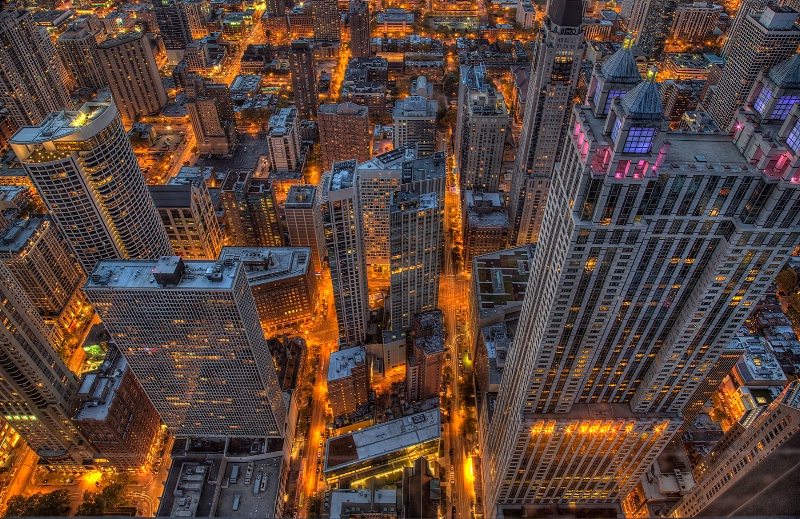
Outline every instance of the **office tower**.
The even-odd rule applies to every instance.
[[[362,347],[354,347],[331,353],[327,377],[328,396],[334,418],[348,415],[357,411],[363,404],[367,403],[370,391],[371,367],[366,349]]]
[[[401,330],[409,328],[416,314],[434,309],[438,306],[439,282],[444,242],[444,211],[436,192],[420,194],[404,191],[398,191],[393,194],[389,210],[390,254],[390,296],[391,330]]]
[[[716,4],[710,4],[703,2],[698,2],[691,4],[686,4],[678,5],[674,17],[671,30],[671,37],[692,43],[699,43],[711,36],[719,21],[720,17],[723,12],[723,6]]]
[[[738,33],[731,45],[727,61],[718,84],[710,90],[703,104],[716,125],[722,131],[727,130],[736,112],[743,104],[759,73],[764,69],[769,68],[794,55],[800,42],[800,29],[795,24],[797,13],[789,8],[772,5],[765,8],[761,15],[751,14],[743,21]]]
[[[311,255],[308,247],[224,247],[219,258],[219,262],[242,262],[250,289],[253,295],[260,320],[263,329],[273,331],[287,327],[312,318],[316,308],[317,292],[316,274],[311,266]]]
[[[510,225],[506,209],[500,193],[486,193],[472,190],[464,192],[463,228],[462,235],[464,246],[463,253],[465,271],[472,272],[472,257],[498,251],[507,248]]]
[[[278,247],[282,245],[282,238],[277,210],[277,203],[272,183],[268,178],[254,178],[253,173],[246,171],[233,171],[228,173],[221,187],[222,204],[225,209],[225,216],[226,244],[236,246],[261,247]]]
[[[198,148],[200,154],[229,155],[236,144],[237,134],[235,116],[227,84],[213,83],[198,77],[186,88],[187,98],[186,106]]]
[[[788,117],[793,106],[800,101],[800,54],[795,54],[794,56],[768,70],[761,71],[748,96],[744,106],[749,110],[758,114],[760,120],[766,124],[771,123],[780,123]]]
[[[249,285],[243,263],[194,260],[185,262],[178,256],[165,256],[158,260],[120,260],[99,262],[84,288],[95,309],[165,424],[173,435],[186,436],[281,437],[284,431],[285,408],[267,343],[260,327],[256,306]]]
[[[89,273],[99,259],[157,257],[171,252],[171,246],[146,186],[145,181],[113,100],[103,102],[87,102],[77,111],[64,111],[51,114],[40,125],[20,128],[11,139],[11,146],[36,187],[51,215],[85,272]]]
[[[296,40],[291,42],[291,49],[289,57],[292,85],[295,101],[300,116],[304,118],[311,118],[316,116],[318,103],[315,62],[312,43],[304,40]]]
[[[78,394],[80,406],[72,422],[97,449],[97,464],[117,469],[138,471],[148,468],[155,460],[156,453],[150,451],[160,432],[161,425],[159,415],[130,369],[127,362],[117,348],[113,347],[109,350],[104,361],[98,369],[83,376]]]
[[[56,325],[61,329],[68,329],[87,303],[80,288],[85,278],[84,273],[69,251],[63,240],[49,216],[39,215],[31,215],[27,218],[19,218],[0,234],[0,258],[44,321],[49,325]]]
[[[192,39],[190,41],[203,38],[209,34],[208,23],[210,16],[210,12],[209,5],[202,0],[185,0],[180,4],[185,13]]]
[[[359,192],[361,203],[360,207],[364,224],[363,232],[367,263],[375,269],[388,269],[390,261],[390,238],[389,212],[392,194],[398,190],[420,193],[435,192],[443,209],[446,181],[445,160],[445,152],[435,152],[431,157],[417,158],[415,148],[401,148],[380,155],[363,164],[359,164],[358,171]]]
[[[323,220],[339,333],[339,345],[340,349],[365,343],[369,311],[367,287],[367,268],[363,240],[363,230],[364,226],[361,216],[359,186],[356,171],[357,163],[354,159],[333,164],[331,171],[324,173],[320,182]]]
[[[349,20],[350,26],[350,42],[351,56],[356,58],[361,57],[369,57],[371,53],[370,50],[371,39],[370,32],[370,19],[369,2],[362,0],[355,0],[350,2]]]
[[[3,65],[0,69],[0,102],[10,110],[13,119],[18,126],[39,124],[49,113],[69,106],[70,102],[66,84],[68,77],[65,67],[58,56],[54,44],[44,29],[36,25],[29,11],[13,9],[2,9],[0,13],[0,36],[4,42],[0,49],[0,61]]]
[[[160,34],[168,51],[184,50],[187,44],[193,41],[192,31],[190,26],[186,7],[183,5],[185,0],[160,0],[153,3],[156,19]]]
[[[531,264],[531,275],[516,335],[507,360],[490,425],[485,433],[484,482],[491,482],[484,499],[490,511],[520,503],[612,503],[628,494],[683,421],[682,411],[698,396],[705,378],[763,294],[799,239],[796,229],[800,191],[792,181],[799,176],[792,164],[798,140],[791,136],[800,114],[796,109],[773,136],[746,120],[735,135],[668,133],[653,70],[646,80],[612,102],[608,117],[599,117],[591,106],[576,107],[546,210],[546,225]],[[790,160],[777,159],[788,151]]]
[[[58,37],[56,45],[59,56],[67,68],[75,83],[80,88],[100,89],[106,84],[99,57],[97,41],[94,34],[87,27],[76,26],[69,29]]]
[[[75,397],[79,387],[78,379],[59,358],[53,346],[61,339],[58,332],[46,326],[33,305],[5,265],[0,265],[0,292],[2,299],[0,310],[4,324],[0,329],[0,337],[5,345],[0,352],[0,397],[0,411],[6,420],[26,441],[28,445],[40,458],[40,462],[47,464],[79,465],[85,462],[91,463],[93,449],[77,430],[70,420],[77,404]]]
[[[167,185],[152,185],[147,187],[157,209],[175,254],[187,259],[217,259],[222,248],[223,237],[206,181],[201,174],[191,175],[179,175],[168,180]]]
[[[340,16],[338,10],[338,4],[337,0],[315,0],[312,9],[312,14],[314,33],[314,40],[318,42],[340,42]]]
[[[267,0],[266,12],[271,16],[277,16],[284,17],[286,13],[286,7],[285,0]]]
[[[317,186],[309,185],[291,185],[284,206],[284,214],[286,221],[290,244],[293,247],[309,247],[311,251],[313,269],[320,274],[323,268],[323,261],[327,253],[322,216],[320,190]]]
[[[766,407],[755,411],[757,415],[747,426],[737,421],[725,435],[695,469],[696,486],[669,512],[671,517],[703,517],[741,515],[797,515],[800,510],[794,490],[798,476],[800,439],[798,423],[800,419],[800,382],[795,380],[790,383],[776,400]]]
[[[497,192],[499,187],[504,146],[510,122],[510,118],[503,94],[497,91],[492,85],[485,82],[485,67],[481,65],[461,66],[461,79],[459,86],[455,147],[455,152],[462,190],[478,189],[489,192]]]
[[[269,120],[268,144],[271,170],[277,172],[285,173],[289,172],[300,171],[301,165],[300,149],[301,140],[299,129],[298,111],[295,107],[281,108]]]
[[[334,162],[352,159],[357,159],[359,163],[368,161],[371,157],[371,149],[372,126],[369,121],[368,107],[348,102],[339,104],[322,104],[318,110],[318,119],[322,157],[323,169],[328,171]]]
[[[428,156],[434,152],[436,144],[436,124],[437,102],[421,96],[409,96],[404,99],[397,100],[393,111],[394,127],[394,149],[416,144],[418,156],[423,157]]]
[[[553,168],[561,153],[567,122],[585,46],[582,30],[582,3],[578,0],[552,0],[534,46],[533,75],[530,80],[520,140],[513,174],[509,205],[509,215],[512,226],[511,244],[520,245],[537,241],[548,194]]]
[[[167,99],[150,42],[145,33],[131,32],[108,38],[98,46],[98,53],[106,80],[124,124],[131,125],[136,121],[137,116],[153,114],[158,112],[166,105]]]
[[[728,25],[726,39],[721,50],[720,55],[724,58],[728,58],[735,42],[741,35],[742,28],[751,14],[757,15],[761,14],[768,3],[768,0],[742,0],[740,3],[733,21]]]
[[[643,0],[642,4],[647,4],[642,7],[645,11],[640,19],[640,24],[636,29],[636,42],[651,63],[656,63],[662,59],[666,41],[672,27],[679,0]]]
[[[441,384],[441,373],[444,359],[445,337],[443,318],[443,312],[438,309],[419,313],[413,316],[411,327],[406,337],[407,344],[406,384],[409,402],[420,402],[432,398],[438,398],[442,389]]]

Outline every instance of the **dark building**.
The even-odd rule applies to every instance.
[[[293,91],[297,108],[300,116],[305,118],[316,117],[318,104],[316,79],[315,62],[312,43],[304,40],[296,40],[291,43],[291,49],[289,57]]]
[[[306,341],[301,337],[294,337],[290,338],[284,334],[282,342],[279,338],[268,339],[268,344],[271,355],[275,362],[278,383],[282,391],[292,390],[297,387],[298,377],[302,368],[306,353]]]
[[[426,458],[421,457],[414,461],[414,467],[407,467],[403,469],[402,492],[402,508],[406,518],[431,518],[440,517],[439,506],[441,499],[441,493],[440,480],[435,477]]]
[[[368,2],[361,0],[355,0],[350,3],[349,19],[350,27],[350,40],[351,56],[357,58],[370,56],[370,45],[371,41],[370,32],[370,15]]]
[[[181,50],[186,48],[187,44],[193,41],[192,34],[186,10],[182,5],[181,0],[160,0],[153,2],[153,6],[159,31],[163,39],[166,49],[171,50]]]
[[[267,178],[253,178],[252,172],[235,172],[229,172],[224,181],[221,190],[222,201],[225,209],[225,220],[226,242],[235,246],[258,247],[278,247],[282,245],[281,231],[277,211],[277,203],[271,181]]]

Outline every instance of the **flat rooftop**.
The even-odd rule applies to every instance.
[[[441,424],[439,407],[434,409],[369,427],[327,440],[324,468],[325,472],[340,469],[352,464],[369,460],[388,454],[406,449],[441,437]]]
[[[386,509],[393,513],[397,504],[398,492],[396,488],[384,488],[374,489],[335,489],[330,492],[330,519],[340,519],[344,517],[350,517],[356,509],[368,513],[372,512],[371,507],[375,510]]]
[[[352,370],[360,364],[364,364],[366,360],[366,349],[362,347],[353,347],[331,353],[330,357],[329,366],[327,377],[328,382],[352,376]]]
[[[98,262],[84,285],[84,289],[101,288],[109,288],[149,290],[163,290],[162,286],[156,281],[155,274],[161,260],[103,260]],[[213,260],[187,260],[183,262],[185,269],[181,278],[175,287],[184,290],[232,290],[235,275],[240,267],[240,263],[234,262],[227,264]]]
[[[521,307],[528,284],[528,280],[530,273],[530,263],[535,250],[535,245],[526,245],[514,248],[473,257],[473,281],[477,300],[479,319],[485,319]]]
[[[7,256],[17,254],[26,249],[29,242],[34,235],[43,225],[47,225],[47,217],[44,215],[30,215],[30,218],[19,218],[6,228],[0,235],[0,256]]]
[[[285,208],[304,209],[309,209],[313,207],[317,190],[317,186],[304,184],[300,185],[291,185],[285,203]]]
[[[256,286],[263,283],[271,283],[279,280],[292,278],[305,275],[309,272],[311,252],[310,247],[224,247],[221,252],[218,261],[227,264],[242,264],[250,286]]]
[[[149,185],[147,186],[154,203],[157,208],[190,208],[192,200],[192,187],[190,184],[178,185],[171,185]]]
[[[445,340],[444,333],[443,312],[437,309],[417,314],[414,316],[413,327],[414,344],[416,348],[422,349],[428,354],[440,353],[444,351]]]

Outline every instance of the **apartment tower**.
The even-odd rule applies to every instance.
[[[355,159],[360,163],[368,161],[371,157],[371,148],[372,126],[369,121],[368,107],[348,102],[339,104],[324,104],[319,107],[318,114],[318,119],[323,166],[323,170],[329,170],[334,162]]]
[[[306,40],[296,40],[291,42],[289,57],[292,85],[296,106],[300,116],[307,119],[316,117],[318,104],[315,61],[312,43]]]
[[[284,207],[284,213],[287,225],[289,239],[291,247],[310,247],[312,258],[311,264],[316,272],[321,273],[323,268],[323,261],[327,253],[322,214],[322,204],[319,187],[311,185],[292,185],[289,190]]]
[[[315,0],[313,4],[312,15],[314,34],[314,41],[321,42],[335,43],[340,41],[340,17],[337,0]]]
[[[362,0],[350,1],[349,19],[350,29],[350,42],[351,56],[357,58],[363,57],[367,58],[371,56],[370,47],[371,42],[370,29],[370,19],[369,2]]]
[[[98,89],[103,87],[106,83],[99,56],[97,40],[94,33],[86,27],[75,25],[59,36],[56,42],[56,48],[61,59],[66,66],[77,87],[82,88]]]

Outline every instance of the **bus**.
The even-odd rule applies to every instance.
[[[236,494],[233,501],[233,505],[232,510],[234,511],[238,511],[240,503],[241,498],[241,494]]]

